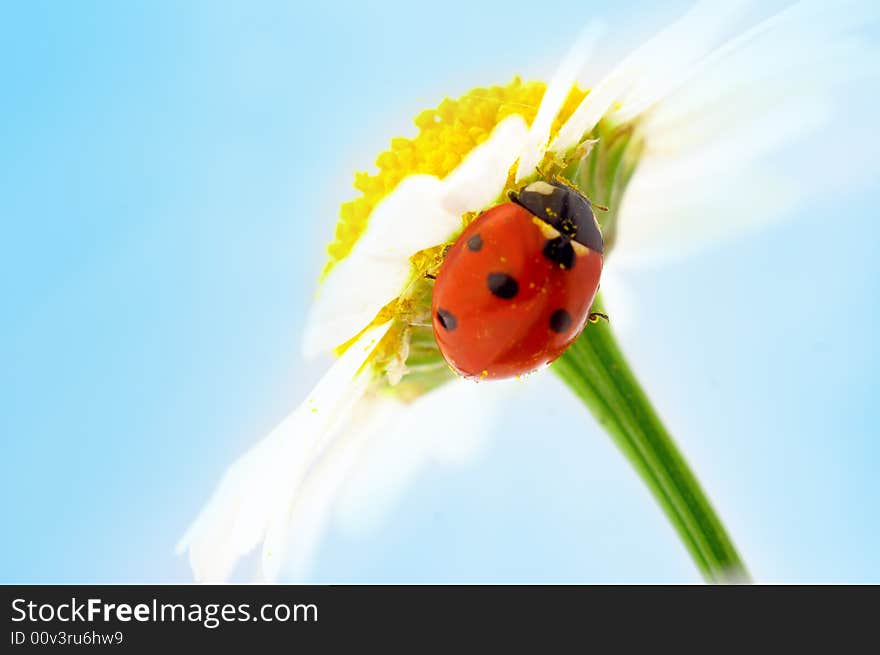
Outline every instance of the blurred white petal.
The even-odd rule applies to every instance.
[[[366,390],[369,377],[358,373],[368,355],[389,328],[391,323],[369,330],[335,362],[302,404],[266,437],[234,463],[225,474],[210,500],[178,544],[178,553],[188,550],[195,579],[202,582],[220,582],[228,578],[238,560],[256,547],[264,537],[286,519],[301,482],[327,447],[335,426],[349,415]]]
[[[637,313],[638,302],[634,295],[633,287],[625,275],[615,263],[615,259],[611,258],[603,268],[600,288],[602,295],[602,301],[614,332],[620,336],[625,335],[638,328]]]
[[[313,565],[321,541],[334,513],[344,530],[361,532],[377,526],[418,475],[433,464],[463,465],[484,452],[497,411],[513,390],[524,385],[521,381],[508,381],[475,387],[475,382],[458,379],[408,404],[392,397],[381,396],[366,398],[332,430],[331,444],[314,463],[297,492],[284,519],[273,522],[264,542],[262,572],[264,580],[272,581],[281,576],[287,581],[303,581]]]
[[[552,125],[577,79],[579,73],[592,55],[598,41],[605,28],[603,24],[593,21],[582,33],[561,63],[547,87],[536,115],[533,121],[521,153],[516,175],[518,181],[531,175],[542,160],[547,149]]]
[[[340,489],[362,451],[375,435],[393,424],[397,414],[404,409],[399,401],[385,397],[373,397],[360,402],[351,414],[338,423],[333,432],[332,443],[315,463],[297,493],[285,517],[274,523],[267,533],[263,548],[261,573],[264,581],[274,581],[283,573],[286,580],[303,580],[313,563],[317,549],[332,514],[332,507]]]
[[[471,151],[462,163],[443,181],[429,175],[412,175],[401,181],[397,188],[374,208],[365,231],[348,256],[334,267],[322,284],[306,323],[303,348],[307,358],[329,351],[348,340],[370,323],[381,309],[401,293],[411,274],[410,257],[418,251],[445,242],[461,225],[461,215],[466,212],[480,210],[497,198],[502,191],[509,170],[521,148],[528,128],[521,116],[513,115],[496,126],[489,138]]]
[[[784,215],[795,205],[801,194],[799,186],[791,179],[772,169],[754,165],[750,168],[737,168],[709,181],[711,185],[700,185],[701,178],[682,181],[676,193],[665,192],[661,195],[643,190],[638,182],[634,179],[622,203],[617,245],[610,259],[623,266],[643,266],[690,253],[712,241],[736,234],[747,234],[770,221]],[[647,171],[640,179],[651,180]]]
[[[461,466],[479,457],[488,447],[492,427],[499,413],[514,392],[527,383],[520,380],[510,380],[481,384],[458,379],[418,399],[395,416],[395,421],[376,434],[342,491],[337,508],[337,517],[342,529],[351,533],[363,533],[376,528],[400,500],[411,483],[428,468],[439,464]]]
[[[682,74],[720,43],[720,38],[730,26],[732,19],[742,12],[745,2],[731,2],[720,5],[704,2],[697,4],[684,16],[633,52],[602,80],[593,86],[589,94],[562,127],[550,147],[551,151],[563,153],[578,143],[616,103],[626,101],[629,96],[633,104],[641,104],[650,99],[657,99],[679,82]]]
[[[622,202],[619,230],[613,258],[624,265],[640,265],[689,252],[721,238],[746,234],[770,221],[790,215],[794,207],[808,200],[830,195],[877,172],[877,165],[871,162],[867,171],[860,163],[873,161],[879,146],[876,131],[869,128],[870,117],[854,114],[855,99],[866,81],[875,85],[880,77],[880,52],[853,31],[877,17],[877,9],[861,1],[846,4],[802,2],[764,21],[723,46],[697,67],[683,84],[647,114],[641,126],[647,147]]]

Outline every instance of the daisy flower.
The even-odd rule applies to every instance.
[[[597,23],[587,27],[548,83],[520,81],[473,90],[416,116],[417,136],[397,139],[377,158],[377,172],[356,175],[357,197],[343,206],[304,335],[306,355],[332,352],[338,357],[308,397],[281,424],[230,467],[210,500],[179,543],[178,551],[188,551],[195,579],[213,582],[227,580],[240,558],[260,547],[260,578],[274,581],[284,568],[301,573],[308,567],[340,491],[378,435],[408,433],[406,464],[379,473],[398,480],[384,486],[400,490],[426,461],[455,461],[479,446],[492,412],[514,381],[479,384],[457,378],[441,356],[431,328],[432,277],[458,234],[482,211],[504,200],[508,192],[549,176],[564,177],[606,210],[598,214],[610,270],[685,252],[701,244],[762,225],[829,185],[815,173],[788,175],[772,166],[772,154],[792,144],[810,143],[833,118],[841,83],[876,76],[877,53],[860,32],[876,13],[866,2],[833,5],[804,1],[762,18],[743,1],[722,6],[700,3],[600,77],[584,80],[584,69],[610,32]],[[727,534],[617,347],[609,324],[591,324],[552,368],[600,421],[646,481],[708,580],[745,580],[745,570]],[[467,415],[472,441],[442,439],[442,425]],[[612,318],[626,311],[609,300]],[[745,193],[749,199],[747,211],[737,199]],[[375,484],[367,504],[377,501]]]

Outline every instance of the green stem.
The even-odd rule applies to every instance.
[[[588,325],[581,336],[552,367],[582,401],[627,457],[650,489],[682,539],[706,581],[714,583],[748,582],[749,576],[731,540],[696,478],[655,411],[626,361],[607,321]],[[603,312],[601,299],[597,297],[592,311]]]

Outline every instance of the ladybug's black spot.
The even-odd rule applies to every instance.
[[[454,330],[457,326],[457,320],[453,314],[447,310],[440,308],[437,312],[437,319],[441,326],[448,331]]]
[[[516,280],[508,274],[497,272],[491,272],[487,278],[487,284],[490,291],[496,296],[502,299],[511,299],[515,297],[519,290],[519,286]]]
[[[567,237],[561,236],[546,241],[543,250],[543,255],[555,263],[566,269],[571,269],[575,264],[576,258],[573,246]]]
[[[469,238],[467,242],[467,246],[470,251],[475,252],[480,251],[483,245],[483,242],[480,234],[476,234]]]
[[[557,333],[561,333],[567,330],[570,326],[572,322],[572,317],[565,309],[558,309],[550,316],[549,325],[552,330]]]

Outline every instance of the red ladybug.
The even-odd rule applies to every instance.
[[[599,283],[603,262],[603,239],[589,200],[575,189],[562,183],[537,181],[510,195],[511,201],[494,206],[477,217],[452,245],[436,277],[432,305],[434,337],[445,359],[457,373],[470,378],[504,378],[528,373],[560,356],[584,329]]]

